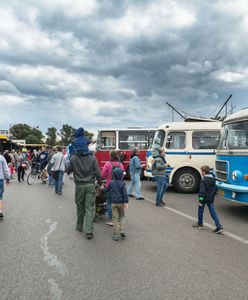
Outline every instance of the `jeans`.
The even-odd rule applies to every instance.
[[[114,236],[118,236],[121,234],[119,233],[124,233],[125,221],[125,215],[124,204],[112,204],[113,216],[113,232]]]
[[[166,178],[164,177],[156,177],[155,179],[157,183],[157,188],[156,201],[156,205],[158,205],[162,203],[164,193],[165,193],[167,187]]]
[[[112,212],[112,204],[111,197],[111,193],[109,190],[109,193],[108,191],[106,195],[107,199],[107,207],[108,219],[111,220],[112,220],[113,215]]]
[[[96,193],[94,184],[88,184],[82,185],[76,184],[75,195],[75,200],[77,207],[77,229],[84,229],[85,234],[86,233],[92,233],[93,231],[93,220],[94,218]]]
[[[24,181],[25,169],[21,166],[19,166],[18,169],[18,180],[20,183],[21,179]]]
[[[49,174],[48,180],[48,184],[51,185],[55,186],[53,185],[55,185],[55,181],[51,174]]]
[[[64,171],[59,170],[58,172],[58,176],[55,180],[55,193],[62,193],[63,179]]]
[[[4,199],[3,198],[4,188],[4,180],[0,179],[0,200]]]
[[[132,191],[135,184],[136,187],[136,198],[140,198],[141,196],[140,188],[141,189],[140,173],[134,173],[136,174],[131,174],[131,179],[128,189],[128,195],[132,195]]]
[[[211,216],[215,223],[217,229],[223,228],[222,227],[219,220],[218,216],[215,210],[214,203],[209,203],[207,202],[199,201],[198,212],[198,225],[203,225],[203,216],[205,205],[207,205]]]

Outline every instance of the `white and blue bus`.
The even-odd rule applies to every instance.
[[[215,161],[215,150],[219,144],[219,140],[221,127],[221,122],[207,120],[209,121],[200,121],[166,123],[159,126],[155,133],[154,140],[160,143],[160,147],[164,149],[166,154],[166,161],[171,166],[165,170],[168,177],[168,182],[172,184],[178,192],[185,193],[193,193],[198,190],[201,177],[200,169],[202,165],[209,165],[211,169],[214,169]],[[152,165],[153,163],[152,150],[148,150],[147,155],[145,176],[152,179]]]
[[[226,199],[233,201],[244,203],[248,203],[248,109],[246,109],[229,116],[223,123],[221,137],[216,159],[216,169],[217,185],[220,195]]]

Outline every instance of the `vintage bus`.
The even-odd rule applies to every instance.
[[[166,161],[171,166],[166,169],[166,174],[168,178],[168,183],[172,183],[177,191],[183,193],[192,193],[197,192],[200,180],[200,167],[205,164],[213,168],[215,164],[215,150],[219,142],[221,126],[221,122],[213,121],[209,121],[202,122],[195,121],[189,122],[179,122],[162,124],[156,131],[154,139],[166,153]],[[153,165],[152,149],[147,152],[147,158],[145,176],[152,179],[152,163]]]
[[[3,153],[3,151],[11,149],[10,148],[10,143],[9,139],[5,136],[4,135],[0,135],[0,153]]]
[[[219,190],[219,194],[224,198],[233,201],[244,203],[248,204],[248,109],[246,109],[229,116],[223,123],[219,147],[217,148],[216,167],[217,186]]]
[[[111,130],[113,129],[100,130],[98,133],[96,155],[99,165],[102,168],[106,162],[110,159],[110,150],[116,150],[120,151],[120,155],[128,178],[130,176],[129,169],[130,158],[134,147],[139,147],[140,151],[139,157],[144,165],[146,161],[146,153],[147,149],[151,146],[153,140],[155,129],[148,128],[134,127],[130,127],[126,129]],[[141,175],[141,177],[144,177],[144,169]]]

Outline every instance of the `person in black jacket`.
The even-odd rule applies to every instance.
[[[111,202],[112,202],[113,224],[113,240],[118,241],[122,238],[123,239],[125,239],[126,235],[125,234],[125,208],[128,208],[128,198],[126,186],[125,182],[123,181],[124,173],[122,169],[117,167],[113,171],[113,179],[110,183],[109,187],[104,191],[109,192],[110,192]]]
[[[219,234],[223,232],[223,228],[220,223],[219,218],[215,210],[214,203],[214,201],[217,189],[216,186],[216,179],[210,174],[210,170],[209,166],[202,166],[201,168],[201,172],[203,177],[200,183],[199,194],[198,201],[199,199],[198,212],[198,222],[192,226],[195,228],[202,229],[203,229],[203,215],[205,206],[207,205],[211,216],[215,223],[216,227],[216,228],[213,233],[217,233]]]

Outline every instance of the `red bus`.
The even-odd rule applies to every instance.
[[[113,129],[99,130],[98,133],[97,146],[96,155],[98,162],[99,166],[102,168],[106,162],[110,160],[110,151],[115,150],[120,151],[121,161],[123,162],[127,177],[130,177],[129,167],[130,159],[134,147],[138,147],[140,149],[140,153],[139,157],[144,165],[146,162],[146,152],[152,144],[155,132],[155,129],[136,127],[129,127],[126,129],[121,129],[117,130]],[[144,169],[140,177],[144,178]]]

